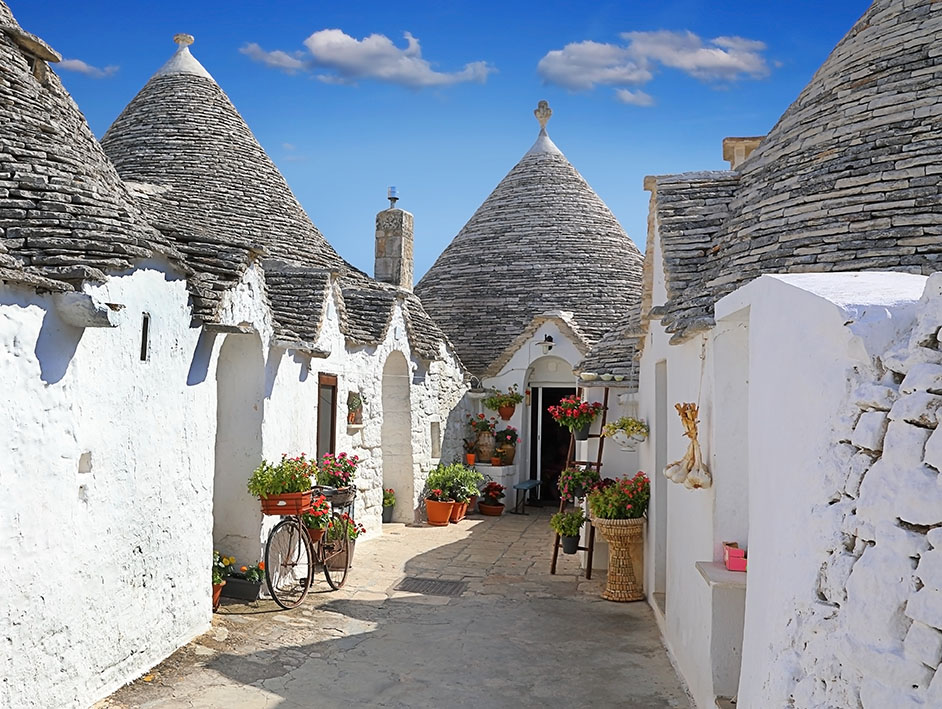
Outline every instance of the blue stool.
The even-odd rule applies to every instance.
[[[527,480],[516,484],[512,487],[516,492],[515,507],[509,512],[516,514],[529,515],[525,510],[527,493],[532,490],[539,487],[541,481],[537,480]]]

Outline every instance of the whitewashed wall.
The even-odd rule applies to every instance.
[[[749,706],[770,706],[787,699],[796,707],[920,707],[942,705],[942,679],[935,677],[942,654],[942,564],[932,550],[942,542],[932,530],[942,522],[942,488],[932,441],[942,369],[936,334],[942,322],[942,278],[879,273],[765,277],[729,297],[750,302],[751,406],[774,395],[777,405],[751,420],[750,477],[750,564],[740,701]],[[791,386],[773,388],[773,374]],[[926,295],[915,305],[926,284]]]
[[[14,707],[84,707],[131,679],[208,627],[210,616],[208,562],[211,553],[214,393],[210,387],[185,386],[199,332],[191,328],[185,283],[150,267],[87,290],[103,301],[124,304],[116,328],[76,328],[63,323],[49,297],[0,285],[0,406],[7,417],[0,429],[0,474],[6,494],[0,498],[0,532],[9,578],[4,596],[8,621],[0,705]],[[140,361],[142,311],[151,314],[150,360]]]
[[[381,533],[382,441],[381,381],[386,356],[399,349],[410,364],[411,430],[416,490],[433,461],[430,420],[446,422],[466,389],[461,369],[443,345],[441,362],[429,363],[411,355],[399,307],[383,343],[375,347],[348,348],[340,331],[335,302],[329,301],[319,345],[332,352],[325,361],[274,346],[262,272],[254,265],[222,303],[220,324],[251,326],[255,333],[215,334],[192,327],[185,282],[152,265],[86,290],[103,302],[123,304],[115,328],[75,328],[62,321],[51,298],[18,287],[0,286],[0,405],[8,417],[0,428],[0,450],[10,452],[0,464],[0,479],[9,493],[0,498],[0,551],[4,560],[31,559],[30,564],[12,563],[0,629],[5,637],[0,707],[85,707],[146,671],[208,627],[211,614],[209,568],[213,548],[236,556],[242,564],[262,558],[264,537],[275,518],[263,518],[244,486],[261,456],[277,460],[284,453],[316,453],[317,371],[338,374],[337,448],[363,456],[358,514],[372,536]],[[346,393],[357,388],[368,398],[362,431],[346,427]],[[141,362],[141,315],[150,314],[150,358]],[[227,389],[241,379],[258,380],[247,401]],[[249,447],[236,436],[254,439]]]
[[[657,439],[662,436],[666,440],[667,462],[681,459],[689,442],[673,404],[700,401],[700,439],[705,459],[711,461],[710,433],[711,429],[712,373],[710,366],[710,344],[704,336],[698,336],[680,345],[669,345],[670,334],[656,321],[652,321],[645,339],[639,371],[639,415],[648,422],[651,433],[647,442],[639,447],[640,469],[649,472],[652,482],[652,496],[649,508],[645,545],[645,592],[652,605],[663,611],[662,626],[665,641],[697,705],[704,707],[712,706],[714,697],[711,656],[712,622],[712,591],[696,568],[696,562],[714,560],[714,489],[689,490],[666,480],[656,464]],[[666,608],[661,609],[655,596],[657,526],[659,515],[665,515],[666,568],[662,572],[666,579],[665,594]],[[659,430],[657,423],[655,373],[656,365],[663,361],[667,365],[666,430]],[[653,270],[652,305],[664,304],[666,296],[659,244],[655,238],[653,258],[649,267]]]

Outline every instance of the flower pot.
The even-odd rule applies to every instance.
[[[428,524],[432,526],[447,526],[449,523],[452,509],[454,501],[443,502],[426,499],[425,501],[428,521]]]
[[[583,441],[588,440],[589,430],[592,423],[587,423],[581,427],[573,430],[575,440],[579,441]]]
[[[501,457],[503,465],[512,465],[514,460],[516,448],[514,444],[504,443],[497,449]]]
[[[635,434],[630,436],[623,431],[619,430],[612,436],[612,440],[617,444],[622,451],[628,452],[632,452],[636,451],[639,443],[643,442],[646,438],[646,436]]]
[[[391,523],[393,520],[394,505],[384,506],[382,510],[382,523]]]
[[[213,611],[217,610],[220,604],[220,599],[222,590],[226,583],[224,580],[221,584],[213,584],[212,589],[212,607]]]
[[[474,465],[476,461],[476,453],[466,453],[465,455],[466,465]]]
[[[352,568],[355,548],[356,543],[356,539],[350,539],[348,542],[346,552],[337,554],[327,559],[325,563],[328,569],[342,571],[344,567],[345,556],[349,554],[349,563],[348,568]]]
[[[467,514],[474,514],[477,510],[478,497],[479,496],[475,495],[470,498],[468,503]]]
[[[241,600],[254,601],[258,599],[261,581],[251,581],[244,579],[230,576],[222,589],[221,596]]]
[[[500,516],[503,512],[505,507],[504,504],[489,504],[479,501],[478,506],[480,513],[486,516]]]
[[[578,550],[580,538],[579,536],[561,536],[562,548],[564,554],[575,554]]]
[[[468,502],[454,502],[450,515],[450,522],[456,523],[465,518],[468,508]]]
[[[306,528],[309,537],[312,544],[316,544],[323,536],[326,530],[322,529]]]
[[[502,458],[498,455],[494,455],[490,460],[490,464],[493,466],[501,466],[502,464]]]
[[[506,406],[499,406],[498,411],[499,415],[502,420],[510,420],[515,410],[515,405],[511,404]]]
[[[311,499],[312,495],[310,491],[296,493],[286,493],[278,495],[272,495],[260,498],[261,501],[262,513],[269,515],[297,515],[309,508],[311,504]]]
[[[482,460],[488,460],[493,457],[495,448],[495,437],[493,433],[488,431],[478,432],[476,444],[476,455]]]
[[[644,518],[628,519],[604,519],[592,517],[591,522],[609,544],[609,554],[608,577],[602,597],[608,600],[622,602],[643,600],[643,538]]]

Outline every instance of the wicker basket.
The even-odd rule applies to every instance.
[[[601,596],[607,600],[623,602],[643,600],[643,542],[644,518],[628,519],[604,519],[592,517],[591,522],[609,544],[609,562],[607,584]]]

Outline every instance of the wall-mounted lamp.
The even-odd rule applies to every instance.
[[[552,336],[547,334],[544,337],[543,341],[538,343],[538,345],[541,349],[543,355],[547,355],[552,349],[554,345],[554,341]]]

